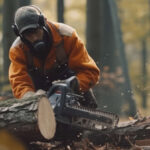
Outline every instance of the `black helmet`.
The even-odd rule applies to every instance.
[[[41,12],[39,8],[35,6],[31,5],[29,6],[25,6],[21,7],[16,11],[14,19],[14,23],[13,27],[15,32],[17,35],[17,36],[21,34],[26,30],[28,29],[37,28],[41,26],[45,26],[45,22],[44,17]]]

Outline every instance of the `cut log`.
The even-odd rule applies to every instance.
[[[47,139],[49,139],[53,138],[56,130],[56,123],[54,113],[52,107],[51,108],[50,103],[46,97],[42,97],[39,102],[38,109],[38,126],[42,135]]]
[[[23,99],[19,100],[15,99],[11,99],[3,101],[0,102],[0,129],[4,128],[15,135],[16,136],[26,141],[32,141],[42,139],[50,140],[54,136],[56,128],[56,123],[54,113],[49,101],[48,101],[47,97],[40,95],[42,96],[37,96],[31,97],[27,99]]]

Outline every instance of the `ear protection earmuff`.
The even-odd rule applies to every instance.
[[[32,7],[38,11],[39,13],[39,21],[38,22],[40,26],[44,26],[45,28],[45,20],[43,15],[41,11],[37,6],[33,5],[30,6]]]
[[[16,36],[20,36],[19,31],[16,24],[14,24],[11,26]]]

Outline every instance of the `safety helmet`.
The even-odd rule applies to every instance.
[[[19,36],[26,30],[31,29],[32,29],[45,26],[45,21],[44,17],[41,12],[39,8],[33,5],[29,5],[31,6],[25,6],[21,7],[16,11],[14,19],[14,25],[11,27],[13,28],[16,35]]]

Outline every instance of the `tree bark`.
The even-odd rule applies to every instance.
[[[48,100],[45,96],[39,96],[37,97],[31,97],[27,99],[18,100],[14,99],[3,101],[0,102],[0,129],[4,128],[15,135],[16,136],[24,141],[31,141],[45,139],[50,139],[54,136],[55,132],[56,125],[53,111]]]

